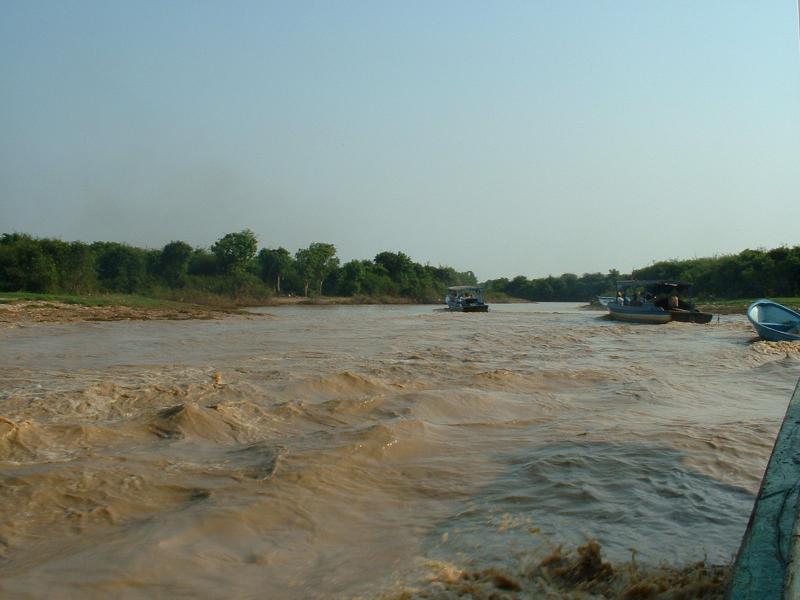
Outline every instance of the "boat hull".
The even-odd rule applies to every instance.
[[[610,315],[613,319],[630,322],[657,324],[663,324],[669,322],[673,316],[670,313],[660,308],[652,306],[637,306],[623,305],[611,303],[607,305]]]
[[[767,300],[759,300],[751,305],[747,311],[747,316],[756,331],[761,338],[768,341],[783,341],[800,342],[800,314],[780,304]]]
[[[488,305],[484,304],[474,305],[476,304],[468,305],[459,305],[448,305],[449,311],[460,312],[488,312]]]
[[[788,407],[765,472],[736,558],[731,570],[730,582],[725,596],[726,600],[746,600],[772,598],[779,599],[800,598],[800,573],[797,568],[800,563],[800,546],[796,542],[796,523],[800,514],[797,486],[793,484],[800,479],[800,466],[796,459],[800,436],[797,424],[800,420],[800,383],[798,383]]]
[[[460,310],[463,312],[488,312],[488,305],[479,305],[465,306]]]
[[[708,324],[713,318],[713,314],[696,311],[672,310],[670,312],[673,321],[698,323],[699,324]]]

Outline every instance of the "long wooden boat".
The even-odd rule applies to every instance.
[[[762,299],[751,304],[747,311],[748,318],[761,338],[770,341],[800,341],[800,314],[778,303],[766,299]]]
[[[644,323],[662,324],[671,321],[672,315],[667,311],[649,302],[644,302],[639,305],[627,305],[623,303],[612,302],[606,305],[610,316],[615,319],[624,321]]]
[[[744,536],[733,566],[729,585],[725,596],[725,600],[797,600],[800,596],[800,483],[800,462],[797,457],[800,452],[800,380],[792,396],[759,489]]]

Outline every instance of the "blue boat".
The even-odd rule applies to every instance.
[[[660,324],[669,322],[672,317],[666,306],[661,306],[656,302],[657,296],[651,292],[649,285],[655,282],[647,281],[628,280],[616,282],[617,294],[613,301],[606,304],[610,317],[617,320],[643,323]]]
[[[751,304],[747,311],[748,318],[761,338],[770,341],[800,341],[800,314],[778,303],[766,299],[762,299]]]
[[[610,316],[617,320],[645,323],[651,323],[658,324],[670,322],[672,316],[669,312],[649,301],[641,301],[637,305],[625,304],[624,300],[621,302],[612,302],[607,304],[608,311]]]

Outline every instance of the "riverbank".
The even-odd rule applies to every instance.
[[[417,303],[407,298],[388,296],[373,297],[360,295],[348,297],[314,296],[274,296],[259,302],[251,298],[241,300],[227,299],[215,295],[204,302],[202,297],[193,302],[186,302],[135,295],[117,294],[87,296],[62,294],[43,294],[23,292],[0,293],[0,324],[51,323],[96,321],[218,319],[233,315],[254,315],[242,309],[249,307],[297,305],[312,306],[343,305],[409,305]]]
[[[144,296],[117,294],[98,296],[88,296],[24,293],[0,293],[0,324],[15,325],[30,323],[55,323],[97,321],[214,319],[241,313],[235,306],[220,307],[149,298]]]
[[[745,314],[748,307],[759,298],[753,298],[751,299],[713,300],[697,300],[698,307],[701,311],[716,314]],[[800,297],[771,297],[770,299],[786,306],[796,311],[800,311]]]
[[[329,296],[273,296],[268,299],[259,300],[252,298],[236,299],[215,295],[192,297],[190,301],[156,298],[138,295],[120,294],[93,295],[43,294],[24,292],[0,293],[0,323],[65,322],[130,320],[161,320],[216,319],[232,315],[252,314],[243,312],[244,307],[262,306],[306,305],[310,306],[347,305],[401,305],[424,304],[408,298],[393,296],[375,296],[359,295],[347,297]],[[744,314],[747,308],[755,299],[722,300],[698,301],[698,309],[715,314]],[[507,304],[528,303],[532,301],[504,295],[490,295],[486,296],[488,304]],[[774,298],[774,300],[795,310],[800,310],[800,297]],[[604,311],[605,305],[584,305],[581,309]]]

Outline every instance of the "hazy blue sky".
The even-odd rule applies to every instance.
[[[177,238],[204,247],[229,231],[253,228],[263,245],[294,250],[313,241],[334,242],[342,259],[371,258],[381,250],[402,250],[416,260],[474,270],[479,278],[631,269],[659,259],[703,256],[800,242],[800,57],[796,0],[467,2],[340,2],[18,1],[0,2],[0,232],[19,231],[71,240],[114,240],[155,247]]]

